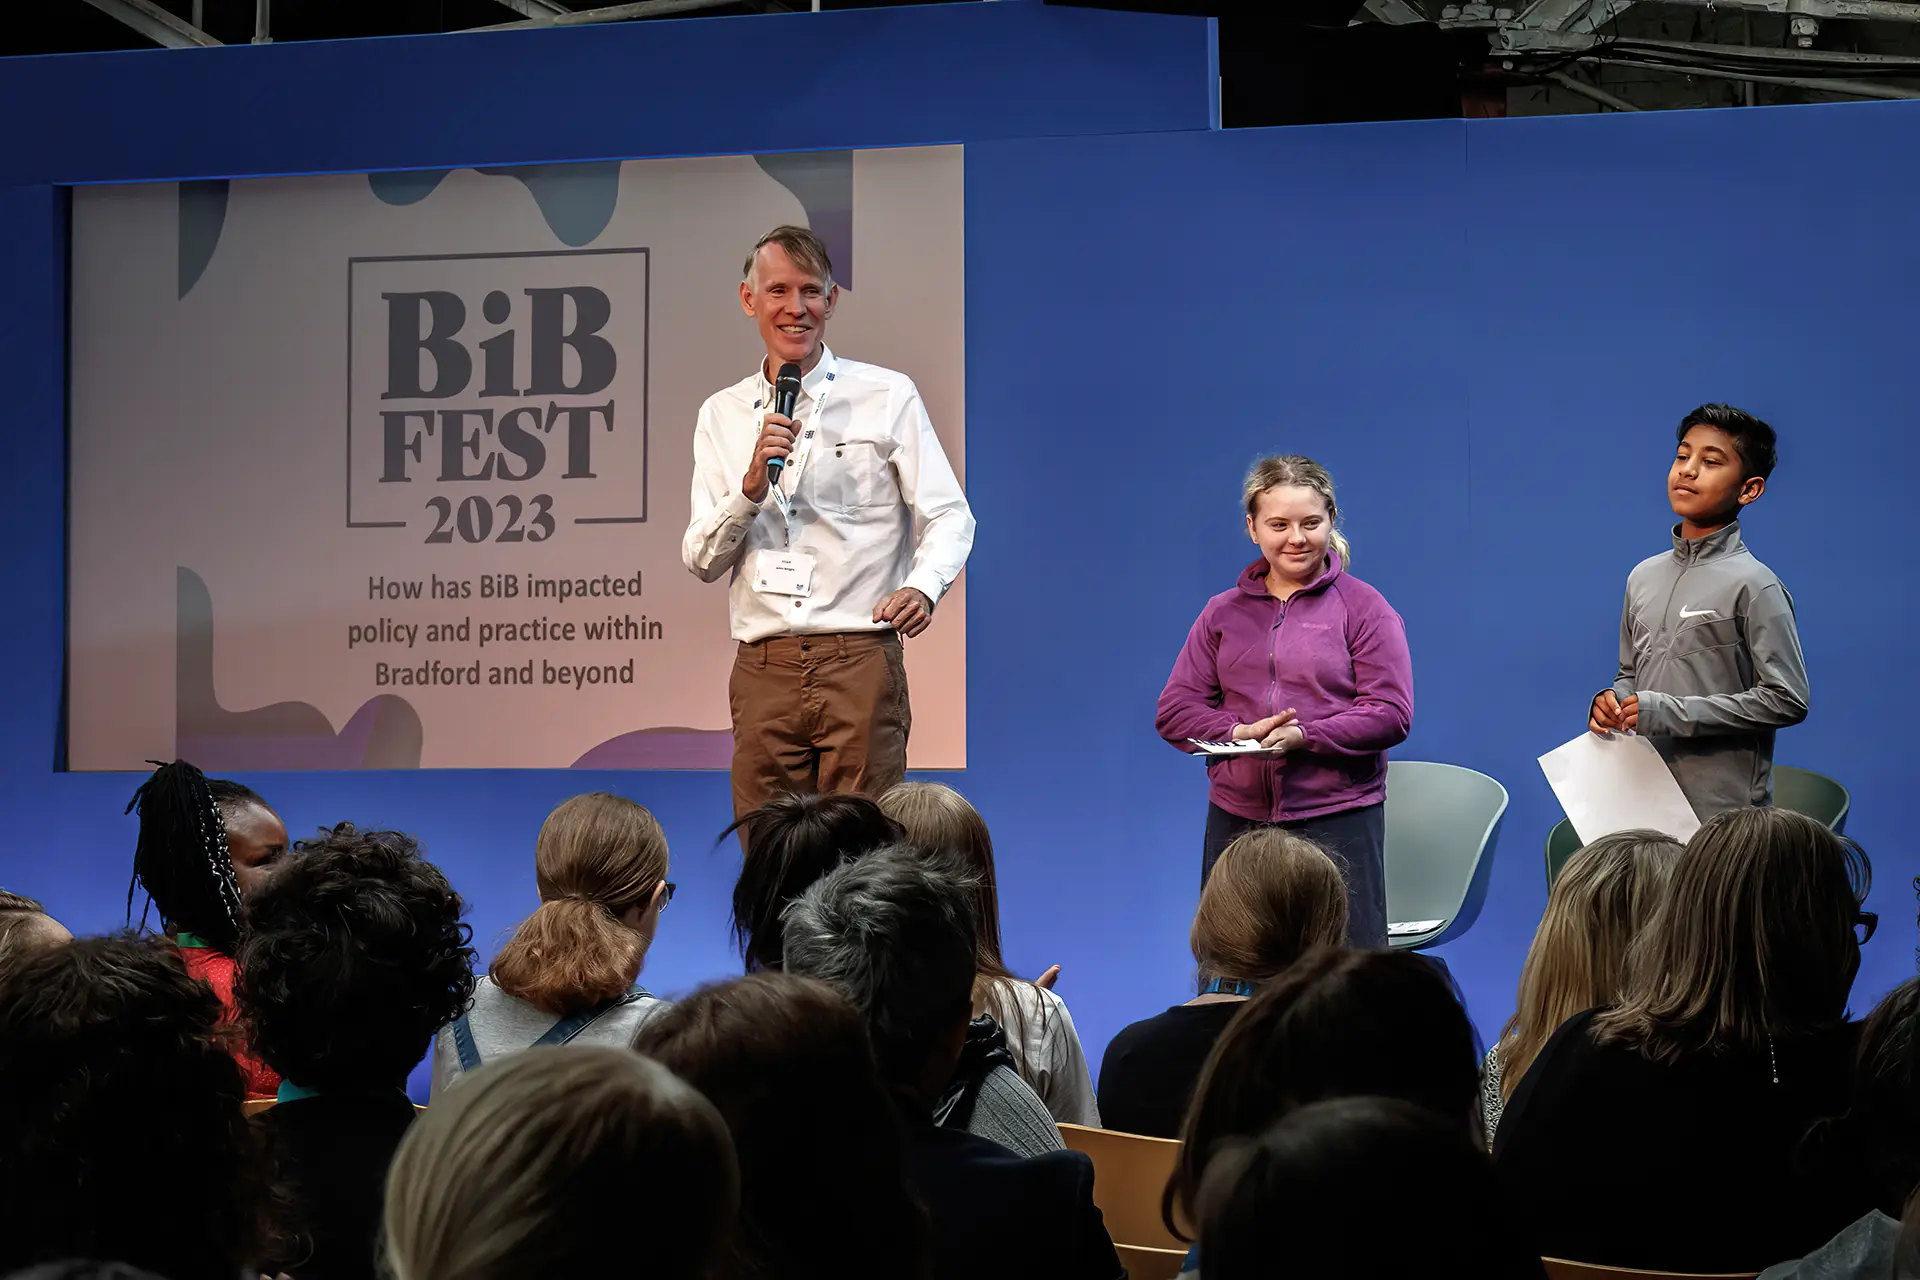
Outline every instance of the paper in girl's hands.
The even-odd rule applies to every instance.
[[[1280,749],[1263,747],[1258,739],[1250,739],[1228,742],[1218,742],[1189,739],[1188,741],[1200,750],[1195,754],[1215,756],[1262,754],[1281,754]]]
[[[1684,843],[1701,824],[1654,744],[1639,735],[1585,733],[1539,758],[1539,762],[1557,798],[1583,845],[1615,831],[1644,828],[1660,831]]]

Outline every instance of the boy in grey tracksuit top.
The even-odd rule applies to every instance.
[[[1634,729],[1656,745],[1701,821],[1731,808],[1772,803],[1771,768],[1775,731],[1804,721],[1809,707],[1808,681],[1790,597],[1777,577],[1745,548],[1738,522],[1739,511],[1762,494],[1775,460],[1774,431],[1756,417],[1725,405],[1704,405],[1683,419],[1667,487],[1679,524],[1675,529],[1672,550],[1639,563],[1629,576],[1621,627],[1617,680],[1591,702],[1589,728],[1598,733]]]

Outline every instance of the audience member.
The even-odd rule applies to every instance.
[[[1752,1270],[1818,1247],[1845,1222],[1795,1157],[1812,1122],[1845,1111],[1857,1028],[1845,1020],[1847,996],[1859,964],[1859,930],[1870,933],[1875,919],[1860,909],[1870,870],[1856,848],[1805,816],[1769,807],[1720,813],[1693,835],[1673,875],[1669,897],[1632,959],[1627,985],[1614,1008],[1577,1014],[1555,1031],[1510,1095],[1494,1149],[1547,1255],[1616,1266],[1700,1272]]]
[[[1122,1029],[1108,1046],[1101,1067],[1100,1106],[1108,1128],[1171,1139],[1177,1135],[1205,1061],[1225,1028],[1252,994],[1314,948],[1341,945],[1347,929],[1347,889],[1340,872],[1328,855],[1306,837],[1265,827],[1239,836],[1223,851],[1203,889],[1189,941],[1199,971],[1200,993],[1192,1000]]]
[[[0,1274],[37,1263],[82,1258],[122,1263],[178,1280],[231,1280],[252,1256],[258,1236],[256,1146],[243,1115],[243,1079],[218,1030],[223,1007],[206,985],[190,976],[174,946],[149,939],[87,938],[21,958],[0,973],[0,1199],[8,1218],[0,1237]]]
[[[944,1088],[933,1096],[932,1121],[938,1128],[963,1130],[988,1139],[1020,1155],[1032,1156],[1065,1149],[1057,1125],[1036,1093],[1022,1080],[1003,1033],[991,1018],[970,1019]],[[884,967],[919,944],[910,928],[861,932],[867,922],[855,918],[841,922],[848,930],[839,953],[823,957],[817,948],[802,962],[789,955],[785,965],[795,973],[836,981],[868,1018],[876,1036],[882,1011],[871,1003],[881,982],[875,975],[856,975],[853,981],[841,981],[838,970],[825,972],[793,965],[870,963]],[[890,847],[898,859],[917,861],[946,889],[961,895],[960,905],[943,904],[972,929],[972,889],[964,868],[950,859],[902,844]],[[913,917],[895,910],[887,918],[891,926]],[[925,903],[915,901],[909,906],[925,911]]]
[[[928,1268],[927,1215],[907,1184],[905,1133],[877,1068],[864,1017],[825,983],[780,973],[760,973],[702,989],[641,1027],[634,1046],[701,1091],[718,1109],[732,1137],[740,1172],[742,1208],[730,1250],[720,1269],[730,1280],[837,1280],[853,1271],[876,1280],[918,1280]],[[848,1248],[856,1240],[859,1266],[849,1266]]]
[[[132,881],[127,892],[129,917],[136,883],[147,892],[149,904],[160,912],[162,927],[182,951],[189,972],[210,985],[229,1012],[227,1024],[251,1097],[273,1097],[280,1081],[247,1049],[245,1029],[233,1023],[235,955],[244,921],[244,903],[287,853],[288,837],[282,821],[254,791],[237,782],[208,778],[185,760],[161,765],[136,791],[127,810],[138,810],[139,822]]]
[[[1836,1202],[1837,1213],[1865,1212],[1830,1241],[1799,1261],[1777,1265],[1762,1273],[1762,1280],[1882,1280],[1920,1275],[1920,1253],[1911,1234],[1903,1241],[1901,1215],[1920,1210],[1920,1038],[1915,1031],[1920,1015],[1920,978],[1911,978],[1887,995],[1861,1025],[1853,1102],[1846,1115],[1815,1127],[1804,1155]]]
[[[284,1269],[305,1280],[374,1280],[383,1183],[393,1155],[416,1113],[404,1089],[410,1070],[424,1057],[436,1028],[465,1007],[473,992],[472,952],[461,900],[434,866],[419,857],[414,839],[398,832],[360,832],[344,822],[318,839],[299,843],[299,855],[249,899],[249,928],[240,948],[238,1003],[261,1055],[282,1078],[278,1105],[259,1117],[274,1162],[276,1191],[288,1214],[269,1250],[267,1270]]]
[[[1655,911],[1664,902],[1668,883],[1683,846],[1662,833],[1649,830],[1629,830],[1603,836],[1583,847],[1567,861],[1550,889],[1547,905],[1521,970],[1516,1009],[1485,1058],[1482,1095],[1487,1135],[1492,1141],[1508,1096],[1553,1032],[1574,1014],[1615,1004],[1626,977],[1630,943],[1649,929]]]
[[[0,889],[0,966],[43,949],[72,941],[72,934],[62,925],[47,914],[41,902]]]
[[[1003,1028],[1018,1070],[1058,1121],[1095,1127],[1101,1124],[1088,1064],[1075,1026],[1064,1002],[1050,989],[1015,976],[1003,963],[998,897],[992,844],[987,824],[975,808],[955,790],[940,784],[909,782],[895,786],[879,799],[882,810],[903,827],[907,840],[919,849],[949,857],[967,868],[975,883],[973,910],[976,929],[976,969],[973,1010],[976,1017],[990,1016]]]
[[[910,1168],[931,1215],[936,1277],[970,1280],[986,1275],[1074,1280],[1115,1280],[1123,1273],[1092,1197],[1092,1163],[1081,1153],[1058,1150],[1026,1159],[979,1135],[994,1126],[975,1125],[974,1132],[937,1128],[930,1115],[953,1076],[970,1021],[976,936],[966,882],[905,846],[893,846],[835,870],[811,886],[788,910],[784,921],[786,971],[827,981],[847,996],[866,1017],[882,1075],[895,1090],[909,1127]],[[1047,1124],[1047,1112],[1011,1069],[997,1068]],[[987,1111],[993,1094],[984,1090],[974,1118]]]
[[[1407,951],[1325,949],[1303,957],[1248,1001],[1217,1042],[1203,1070],[1181,1132],[1182,1150],[1164,1200],[1168,1229],[1184,1237],[1207,1166],[1216,1153],[1236,1139],[1252,1138],[1300,1106],[1323,1099],[1368,1095],[1400,1099],[1434,1111],[1472,1142],[1484,1144],[1478,1105],[1479,1055],[1473,1028],[1446,976],[1421,956]]]
[[[434,1043],[433,1096],[482,1063],[534,1046],[573,1042],[626,1046],[639,1026],[665,1005],[636,983],[672,892],[666,838],[656,818],[643,806],[617,795],[594,793],[569,798],[548,814],[536,842],[535,869],[541,904],[498,953],[476,991],[472,1008],[440,1031]]]
[[[788,794],[783,794],[729,826],[720,836],[743,832],[743,863],[733,894],[732,929],[748,972],[781,969],[783,949],[782,911],[810,885],[845,861],[901,838],[900,827],[868,796],[852,794]]]
[[[1350,1096],[1312,1103],[1294,1110],[1257,1140],[1231,1144],[1210,1162],[1199,1196],[1198,1211],[1206,1280],[1273,1280],[1274,1276],[1319,1280],[1399,1280],[1410,1273],[1498,1280],[1542,1280],[1543,1261],[1519,1228],[1485,1151],[1457,1124],[1404,1100]]]
[[[737,1172],[726,1126],[712,1104],[662,1066],[628,1050],[578,1044],[518,1054],[483,1067],[427,1110],[409,1132],[393,1163],[385,1200],[386,1255],[392,1280],[548,1280],[603,1275],[623,1256],[625,1270],[656,1280],[703,1280],[714,1275],[737,1205]]]

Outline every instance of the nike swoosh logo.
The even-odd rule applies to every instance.
[[[1682,618],[1691,618],[1709,616],[1714,616],[1717,611],[1710,609],[1689,610],[1684,608],[1679,611]]]

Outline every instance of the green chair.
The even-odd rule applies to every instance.
[[[1777,766],[1772,770],[1776,805],[1815,819],[1838,834],[1843,834],[1850,807],[1850,794],[1844,786],[1829,777],[1809,770],[1786,766]]]
[[[1776,806],[1813,818],[1838,834],[1843,834],[1850,807],[1850,795],[1845,787],[1825,775],[1792,766],[1775,766],[1773,770],[1774,797]],[[1566,862],[1582,845],[1568,820],[1563,818],[1548,833],[1545,851],[1546,874],[1549,888]]]
[[[1507,790],[1493,778],[1464,767],[1434,762],[1390,761],[1385,809],[1385,865],[1389,944],[1396,948],[1424,949],[1458,937],[1470,927],[1484,903],[1498,831],[1509,801]],[[1405,932],[1404,924],[1419,922],[1427,927]]]

